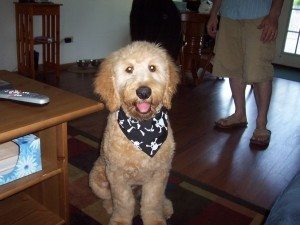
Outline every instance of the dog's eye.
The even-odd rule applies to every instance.
[[[127,67],[125,70],[127,73],[132,73],[134,69],[132,66]]]
[[[151,72],[155,72],[156,70],[156,66],[152,65],[149,66],[149,71]]]

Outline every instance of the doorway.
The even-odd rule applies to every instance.
[[[279,21],[279,31],[277,41],[277,48],[276,55],[274,63],[297,68],[300,68],[300,22],[299,24],[300,18],[300,0],[285,0],[284,3]]]

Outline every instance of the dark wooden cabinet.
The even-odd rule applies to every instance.
[[[212,66],[211,61],[213,57],[214,40],[207,34],[206,27],[208,21],[210,16],[209,14],[204,14],[196,12],[191,12],[182,12],[181,14],[182,32],[184,44],[182,47],[180,54],[180,62],[182,71],[183,79],[183,83],[187,83],[187,73],[191,72],[192,76],[194,85],[198,85],[203,79],[206,71],[212,72]],[[202,68],[201,72],[198,68]]]
[[[34,79],[36,78],[37,71],[36,64],[34,46],[37,45],[42,45],[42,67],[43,73],[51,72],[55,72],[57,78],[59,78],[60,66],[60,8],[61,4],[39,3],[15,3],[16,29],[17,54],[18,70],[20,74],[28,76]],[[34,29],[33,22],[35,16],[41,16],[41,35],[34,37]]]

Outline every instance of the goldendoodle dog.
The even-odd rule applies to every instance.
[[[131,225],[134,214],[136,201],[134,193],[134,187],[140,188],[140,212],[144,225],[165,225],[167,220],[173,213],[172,202],[165,197],[165,188],[168,178],[175,147],[174,139],[168,118],[168,111],[171,107],[171,100],[179,80],[177,69],[170,57],[163,48],[155,44],[143,41],[137,41],[111,54],[107,59],[102,62],[94,83],[96,93],[100,95],[110,113],[108,119],[101,146],[100,155],[90,173],[89,184],[95,194],[103,200],[103,206],[111,215],[109,225]]]

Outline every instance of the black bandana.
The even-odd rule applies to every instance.
[[[163,143],[166,140],[168,132],[168,125],[167,118],[168,120],[167,110],[164,108],[160,109],[162,110],[156,114],[154,118],[144,121],[139,121],[133,118],[126,115],[122,108],[118,112],[118,123],[122,131],[125,135],[132,143],[136,147],[151,157],[152,157],[156,154]]]

